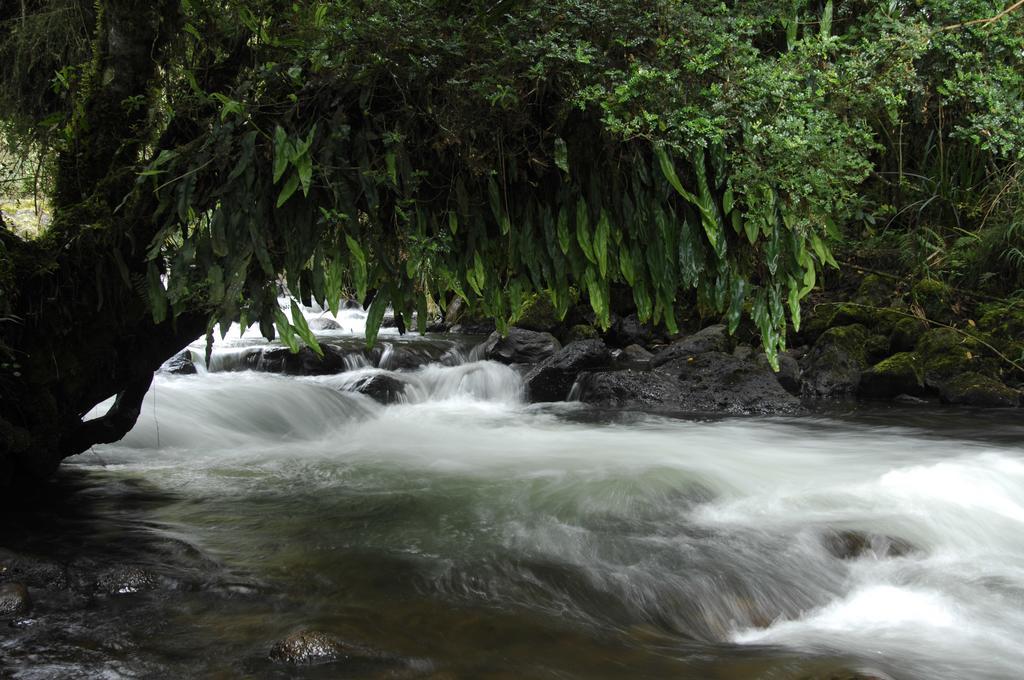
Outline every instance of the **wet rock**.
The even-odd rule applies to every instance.
[[[831,328],[821,335],[804,358],[801,389],[802,396],[814,399],[845,398],[853,397],[858,391],[861,373],[867,365],[864,347],[868,334],[864,326],[857,324]]]
[[[308,320],[308,325],[311,330],[316,331],[325,331],[340,330],[341,328],[337,321],[328,317],[319,317]]]
[[[491,334],[495,329],[495,325],[492,319],[487,318],[470,310],[461,298],[454,298],[445,311],[444,322],[451,333],[475,335],[476,334]]]
[[[736,347],[733,352],[733,356],[743,361],[753,360],[755,356],[755,351],[750,345],[742,344]]]
[[[655,354],[651,361],[651,365],[656,368],[680,360],[687,360],[691,357],[708,352],[725,352],[728,344],[728,334],[725,325],[712,325],[690,336],[677,340],[665,348]]]
[[[682,388],[678,380],[663,373],[628,369],[619,371],[585,372],[578,377],[579,388],[578,397],[579,401],[605,407],[661,407],[679,403],[682,399]]]
[[[871,399],[889,399],[901,394],[921,397],[926,393],[920,362],[916,354],[908,352],[901,352],[872,366],[861,374],[859,393],[862,398]]]
[[[507,364],[520,363],[538,363],[552,356],[560,349],[561,345],[555,337],[549,333],[531,331],[513,326],[507,336],[503,337],[497,332],[492,333],[484,344],[483,353],[485,358]]]
[[[33,587],[51,590],[62,590],[68,588],[69,582],[67,570],[64,565],[55,562],[5,550],[0,548],[0,581],[17,581]]]
[[[302,665],[334,664],[343,665],[352,672],[365,672],[382,671],[422,666],[422,670],[427,670],[427,664],[414,660],[408,660],[365,646],[344,641],[326,632],[309,629],[304,629],[293,633],[285,638],[274,643],[269,652],[269,657],[272,661],[283,664]]]
[[[981,407],[1014,407],[1021,404],[1021,392],[1007,386],[995,379],[978,373],[968,372],[944,382],[940,388],[940,397],[943,402],[948,404]]]
[[[98,573],[95,584],[98,591],[110,594],[129,594],[154,589],[158,583],[158,579],[151,573],[141,568],[132,566],[122,566],[109,569]]]
[[[406,384],[392,376],[381,374],[361,378],[352,385],[351,390],[364,394],[385,405],[401,401],[405,394]]]
[[[801,387],[800,379],[801,369],[798,360],[788,353],[778,354],[779,371],[775,372],[771,367],[765,354],[761,353],[756,356],[753,363],[763,370],[772,371],[776,379],[783,388],[792,395],[799,395]],[[734,356],[739,358],[734,351]]]
[[[30,611],[32,604],[29,592],[26,586],[20,583],[5,583],[0,585],[0,617],[22,616],[26,614]]]
[[[639,345],[633,344],[622,349],[620,353],[616,358],[616,362],[623,366],[638,368],[648,368],[654,355]]]
[[[560,401],[565,399],[580,372],[607,367],[611,362],[611,354],[603,341],[595,339],[574,342],[569,344],[531,370],[524,380],[530,400],[534,402],[545,402]]]
[[[729,354],[718,352],[705,352],[680,366],[678,378],[683,390],[681,405],[684,410],[696,412],[747,414],[791,414],[801,410],[799,401],[785,390],[769,367],[743,361]]]
[[[176,374],[185,375],[197,373],[197,369],[194,363],[192,354],[190,350],[186,349],[180,352],[163,364],[160,369],[160,373]]]
[[[823,539],[825,549],[834,556],[843,560],[867,557],[873,557],[877,559],[899,557],[907,555],[915,551],[914,547],[907,541],[893,537],[852,530],[846,530],[827,533]]]
[[[319,357],[310,347],[301,347],[297,353],[293,353],[290,349],[282,347],[268,347],[245,357],[245,363],[247,367],[258,371],[291,375],[330,375],[346,371],[345,355],[336,347],[321,343],[323,357]]]
[[[379,368],[392,371],[405,370],[415,370],[433,361],[433,356],[430,352],[420,348],[405,347],[397,345],[387,345],[378,363]]]

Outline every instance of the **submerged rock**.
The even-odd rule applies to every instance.
[[[152,589],[157,586],[158,580],[153,574],[141,568],[132,566],[122,566],[105,570],[97,576],[95,585],[98,590],[109,594],[130,594]]]
[[[378,374],[361,378],[350,387],[354,391],[364,394],[385,405],[396,403],[404,397],[406,384],[390,375]]]
[[[957,376],[943,383],[940,389],[940,397],[943,402],[949,404],[982,407],[1014,407],[1021,404],[1021,393],[990,377],[978,373],[968,372]]]
[[[863,325],[854,324],[827,329],[817,340],[804,359],[801,390],[802,396],[814,399],[849,398],[855,395],[858,389],[862,372],[867,364],[864,346],[868,338],[867,330]]]
[[[555,337],[549,333],[539,332],[514,327],[509,330],[508,336],[503,337],[496,331],[488,338],[483,347],[484,358],[507,364],[522,363],[538,363],[552,356],[560,349],[561,345]]]
[[[5,583],[0,585],[0,616],[22,616],[28,613],[31,609],[32,603],[27,587],[20,583]]]
[[[422,348],[413,348],[396,345],[390,345],[385,348],[378,365],[382,369],[395,371],[402,370],[414,370],[430,363],[434,360],[434,355]]]
[[[273,644],[268,655],[271,660],[278,663],[296,665],[307,665],[330,664],[342,665],[351,672],[361,673],[372,672],[389,672],[388,677],[393,677],[392,673],[412,670],[429,671],[433,665],[422,659],[406,659],[361,645],[344,641],[329,633],[310,629],[302,629]]]
[[[883,558],[902,557],[915,551],[914,547],[907,541],[893,537],[852,530],[829,532],[823,539],[826,550],[839,559],[847,560],[865,557]]]
[[[578,341],[569,344],[531,370],[524,380],[530,400],[536,402],[544,402],[561,401],[567,398],[568,394],[578,375],[583,371],[607,367],[611,362],[611,354],[604,342],[596,339]]]

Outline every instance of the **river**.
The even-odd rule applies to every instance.
[[[1017,414],[898,408],[855,410],[788,418],[685,418],[672,414],[602,412],[575,403],[524,404],[520,375],[506,365],[469,359],[456,365],[433,364],[400,376],[410,383],[404,402],[385,406],[343,388],[372,367],[323,377],[289,377],[246,371],[157,376],[136,426],[124,440],[70,460],[52,486],[3,519],[4,546],[50,559],[119,586],[82,596],[40,596],[32,615],[0,633],[0,674],[20,678],[79,677],[781,678],[1018,679],[1024,670],[1024,430]],[[400,671],[332,665],[281,666],[266,657],[273,642],[300,628],[316,629],[408,659]],[[248,336],[218,344],[212,366],[254,341]],[[384,333],[388,345],[424,342]],[[339,338],[362,329],[344,327]]]

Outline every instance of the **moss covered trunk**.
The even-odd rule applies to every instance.
[[[0,224],[0,236],[15,294],[4,305],[12,312],[2,325],[2,345],[7,355],[0,377],[0,484],[21,476],[40,477],[51,473],[62,459],[123,436],[134,423],[155,369],[168,357],[204,331],[204,316],[184,314],[172,322],[154,323],[144,294],[145,252],[157,230],[152,221],[152,207],[136,189],[135,180],[144,145],[153,140],[149,103],[163,46],[178,21],[178,3],[166,1],[146,5],[116,0],[100,4],[93,58],[86,81],[88,92],[74,116],[68,141],[59,156],[52,228],[41,240],[25,241]],[[81,420],[95,405],[116,394],[117,400],[106,415],[87,421]]]

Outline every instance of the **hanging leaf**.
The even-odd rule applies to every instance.
[[[676,172],[674,165],[672,161],[663,147],[659,145],[653,148],[663,174],[672,186],[684,199],[693,203],[697,202],[696,196],[685,189],[684,188]]]
[[[596,265],[596,258],[594,253],[589,224],[589,218],[588,209],[585,201],[581,196],[577,203],[576,228],[577,226],[577,240],[581,250],[587,260]]]
[[[322,358],[324,354],[322,349],[310,328],[300,307],[297,302],[293,299],[291,303],[292,323],[296,332],[301,339],[314,351],[317,356]]]
[[[282,177],[288,165],[291,156],[292,148],[286,133],[279,124],[275,129],[275,140],[273,175],[273,183],[276,184]]]
[[[300,181],[299,177],[297,173],[292,173],[286,182],[277,199],[276,206],[277,208],[281,208],[289,199],[292,196],[299,185]]]
[[[377,291],[367,313],[366,328],[366,338],[367,348],[373,348],[376,342],[380,327],[390,300],[383,289]]]
[[[594,234],[593,243],[593,247],[599,269],[600,275],[602,279],[607,277],[608,244],[610,229],[610,223],[606,213],[602,208],[599,220]]]
[[[355,281],[358,299],[363,300],[366,296],[368,281],[368,275],[366,257],[359,243],[351,236],[346,234],[346,244],[348,248],[352,262]]]
[[[299,351],[300,347],[296,336],[292,326],[284,312],[279,307],[275,307],[274,320],[279,339],[294,353]]]
[[[571,240],[568,224],[569,217],[567,208],[564,204],[559,211],[557,221],[557,235],[560,248],[563,254],[567,255],[569,251]]]

